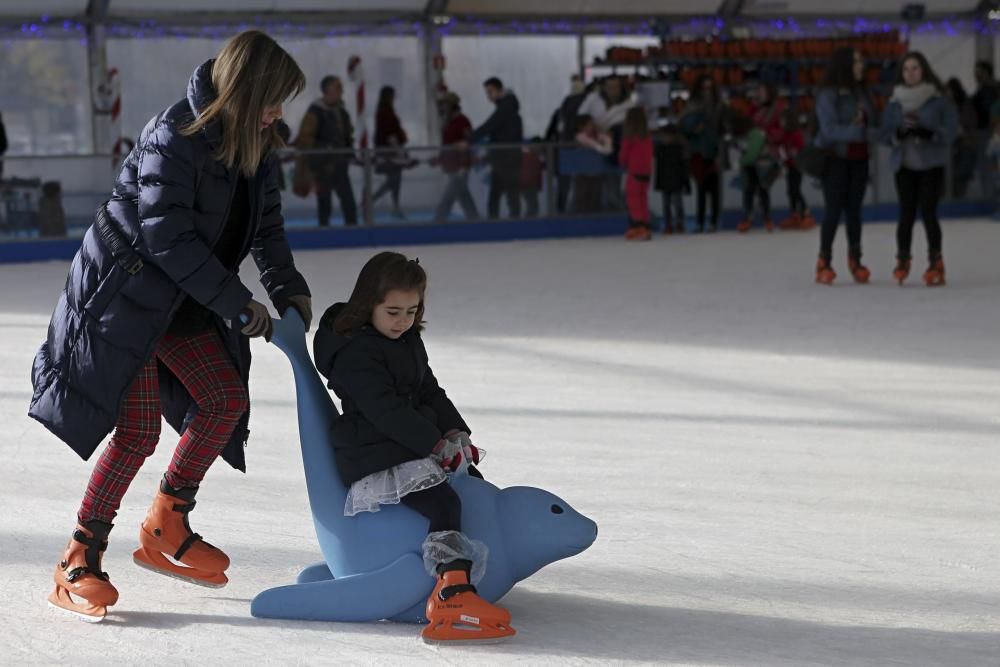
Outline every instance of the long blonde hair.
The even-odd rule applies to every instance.
[[[247,176],[252,176],[264,158],[274,150],[284,145],[274,124],[262,130],[260,126],[265,110],[282,104],[302,91],[306,82],[305,76],[293,58],[265,33],[251,29],[234,36],[221,50],[213,63],[211,77],[216,96],[182,132],[190,137],[217,120],[221,122],[223,141],[213,157],[231,168],[237,168]]]

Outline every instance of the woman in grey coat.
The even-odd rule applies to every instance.
[[[923,277],[928,286],[943,285],[945,281],[943,260],[941,255],[942,235],[937,210],[944,189],[946,165],[951,155],[951,147],[958,131],[958,113],[945,94],[943,86],[921,52],[911,52],[903,58],[890,103],[885,112],[881,132],[883,142],[892,146],[891,166],[894,171],[899,203],[899,216],[897,230],[897,262],[893,275],[901,286],[910,272],[912,235],[918,209],[923,219],[928,245],[929,266]]]

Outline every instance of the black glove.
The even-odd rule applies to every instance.
[[[264,304],[252,299],[241,312],[239,316],[240,322],[244,325],[240,332],[251,338],[263,336],[266,342],[270,342],[273,331],[273,323],[267,308]]]

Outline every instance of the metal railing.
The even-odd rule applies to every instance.
[[[424,224],[507,219],[624,215],[621,174],[613,158],[573,144],[528,143],[495,145],[416,146],[403,149],[308,150],[285,149],[279,154],[285,225],[294,229],[319,228],[323,222],[331,226]],[[65,155],[61,156],[8,157],[3,160],[3,180],[0,184],[0,240],[83,235],[98,205],[110,196],[119,168],[110,155]],[[875,151],[871,185],[866,192],[866,204],[896,201],[887,148],[880,147]],[[723,173],[723,210],[741,207],[737,168]],[[787,203],[783,177],[771,187],[772,206],[780,211]],[[807,178],[802,187],[807,201],[819,207],[823,199],[818,184]],[[662,213],[661,197],[651,188],[650,207],[655,218]],[[320,199],[330,201],[328,219],[319,219]],[[694,194],[685,196],[685,211],[694,212]],[[59,182],[58,193],[50,185],[47,200],[41,185]],[[53,208],[61,210],[63,220],[53,222]],[[970,189],[978,196],[978,186]]]

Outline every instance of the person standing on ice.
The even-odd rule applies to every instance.
[[[653,166],[653,143],[648,127],[647,115],[643,107],[633,107],[627,111],[624,123],[623,138],[619,155],[619,164],[626,173],[626,202],[629,220],[625,238],[629,240],[651,240],[648,194]]]
[[[499,78],[492,77],[483,82],[484,90],[488,99],[495,104],[495,110],[485,122],[471,133],[470,141],[474,143],[485,141],[495,145],[518,144],[523,141],[523,128],[518,99],[511,90],[506,89]],[[522,160],[522,149],[518,147],[495,148],[490,145],[487,156],[491,166],[490,183],[488,195],[488,216],[492,219],[498,219],[501,199],[505,197],[510,218],[520,217],[520,175]]]
[[[869,141],[877,135],[877,121],[873,100],[865,82],[865,61],[862,53],[848,46],[834,52],[827,71],[826,87],[819,95],[816,108],[818,124],[816,144],[830,152],[821,181],[825,205],[825,212],[821,230],[821,245],[816,267],[816,283],[831,285],[836,276],[831,265],[833,243],[841,215],[845,216],[848,241],[848,267],[856,283],[867,283],[871,273],[861,262],[862,206],[869,175],[870,150]]]
[[[958,114],[953,104],[945,95],[944,87],[921,52],[912,52],[903,57],[897,82],[883,119],[882,140],[893,147],[891,166],[894,171],[899,203],[899,218],[897,228],[897,263],[892,276],[902,285],[911,269],[911,246],[913,229],[919,207],[927,237],[929,264],[923,278],[927,286],[938,286],[946,283],[942,253],[942,234],[937,211],[945,187],[945,165],[950,161],[952,144],[958,134]]]
[[[485,640],[513,636],[509,612],[480,598],[474,586],[486,571],[487,548],[481,542],[468,538],[462,531],[462,507],[460,497],[447,482],[447,472],[480,461],[480,452],[470,441],[470,430],[431,370],[422,337],[426,275],[419,263],[398,253],[382,252],[370,259],[362,269],[348,303],[333,304],[322,316],[314,341],[314,364],[340,399],[343,413],[331,424],[337,468],[348,490],[344,515],[378,511],[381,504],[402,504],[427,518],[429,525],[422,558],[429,574],[438,579],[426,609],[429,622],[421,634],[426,641]],[[468,473],[482,477],[472,466]]]
[[[100,564],[116,512],[137,471],[159,443],[161,415],[182,435],[139,534],[141,546],[133,555],[137,565],[213,588],[227,584],[228,556],[190,530],[189,518],[201,480],[219,455],[236,468],[245,471],[244,450],[249,434],[249,337],[270,336],[271,320],[267,306],[255,300],[237,273],[243,258],[252,253],[269,297],[280,314],[294,305],[308,325],[311,318],[310,291],[294,264],[284,232],[275,150],[282,145],[274,125],[285,102],[303,90],[305,78],[295,61],[267,35],[252,30],[233,37],[217,55],[194,70],[184,98],[150,120],[122,169],[110,198],[83,239],[31,372],[34,392],[28,413],[87,459],[113,428],[114,434],[95,465],[77,514],[77,526],[55,569],[50,603],[90,621],[101,621],[119,594]]]

